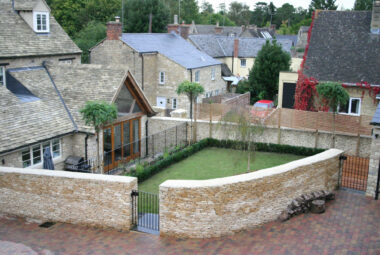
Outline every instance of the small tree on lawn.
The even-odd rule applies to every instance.
[[[255,102],[261,99],[268,99],[273,100],[275,96],[278,92],[279,71],[289,71],[291,57],[287,52],[283,51],[281,45],[275,40],[270,41],[268,39],[258,54],[255,60],[254,65],[249,74],[249,78],[248,80],[250,88],[251,94],[251,102]]]
[[[185,94],[188,98],[190,102],[190,111],[191,127],[192,127],[193,111],[193,102],[194,102],[196,107],[196,103],[195,101],[200,94],[204,93],[204,90],[203,86],[195,82],[185,81],[180,84],[179,85],[176,91],[178,95]],[[192,138],[193,142],[197,141],[196,140],[196,113],[195,115],[195,125],[194,129],[192,128],[193,131]]]
[[[238,149],[247,151],[247,172],[250,172],[251,168],[251,162],[253,162],[255,157],[255,147],[254,138],[263,132],[263,126],[261,122],[260,118],[255,118],[252,114],[247,108],[241,107],[235,107],[230,111],[222,117],[218,125],[224,135],[226,140],[231,139],[241,142]]]
[[[335,147],[335,121],[336,113],[338,109],[338,106],[342,106],[342,107],[346,105],[349,99],[349,95],[345,89],[344,89],[340,83],[332,82],[325,82],[327,83],[322,83],[316,86],[316,89],[319,96],[321,100],[322,105],[329,107],[333,113],[333,147]]]
[[[117,118],[117,109],[115,105],[104,102],[98,101],[88,101],[85,105],[80,111],[83,120],[85,121],[86,125],[90,125],[93,126],[96,132],[97,140],[97,167],[99,168],[100,164],[99,155],[99,133],[102,126],[106,124],[111,122]],[[103,174],[103,168],[102,170]]]

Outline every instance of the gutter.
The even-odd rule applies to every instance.
[[[49,77],[51,82],[59,97],[61,102],[65,109],[74,127],[74,132],[78,132],[78,127],[73,118],[66,104],[65,103],[63,98],[54,81],[47,67],[46,66],[46,62],[44,61],[43,60],[42,65],[46,72]]]

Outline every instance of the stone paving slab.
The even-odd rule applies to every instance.
[[[40,254],[44,255],[61,254],[190,254],[319,254],[380,254],[380,202],[349,191],[337,191],[336,200],[328,203],[325,214],[308,214],[297,216],[284,223],[272,222],[251,230],[238,233],[232,236],[208,239],[179,239],[162,237],[136,232],[125,233],[112,230],[105,230],[82,226],[58,223],[49,228],[40,228],[37,223],[29,222],[19,218],[0,217],[0,254]]]

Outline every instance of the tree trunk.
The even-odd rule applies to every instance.
[[[97,147],[97,153],[96,158],[97,170],[99,170],[100,166],[100,145],[99,147],[100,140],[99,133],[100,135],[99,131],[96,131],[97,141],[96,145]],[[101,173],[103,173],[103,171],[101,168]]]
[[[333,139],[332,137],[333,141],[332,148],[335,148],[335,120],[336,114],[334,110],[333,115]]]
[[[194,127],[193,142],[194,144],[197,140],[197,104],[196,99],[198,98],[195,98],[194,107],[195,108],[194,111]]]

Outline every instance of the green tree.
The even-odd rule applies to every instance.
[[[277,10],[275,20],[274,24],[275,23],[277,27],[281,26],[281,25],[286,23],[287,26],[289,26],[295,22],[296,22],[296,17],[295,19],[296,14],[296,10],[294,6],[290,4],[286,3],[281,6],[282,7],[277,8]]]
[[[266,2],[257,2],[255,5],[255,6],[250,18],[250,23],[253,24],[258,25],[256,26],[261,27],[265,25],[269,19],[269,15],[270,15],[269,11],[270,11],[268,6]],[[272,2],[273,7],[272,5],[273,10],[275,8]]]
[[[344,89],[340,83],[334,82],[325,82],[327,83],[322,83],[317,85],[316,88],[318,94],[321,100],[322,105],[327,106],[328,106],[333,113],[333,149],[335,146],[335,123],[336,113],[338,109],[339,106],[345,106],[347,103],[349,99],[349,95],[345,89]]]
[[[259,51],[253,67],[250,72],[248,81],[251,88],[251,102],[254,102],[260,99],[273,99],[278,92],[278,80],[280,71],[289,71],[291,57],[287,52],[283,51],[281,45],[275,40],[270,41],[268,39],[260,51]]]
[[[157,33],[166,32],[166,27],[169,22],[169,10],[164,3],[160,0],[126,0],[124,10],[125,8],[125,16],[124,20],[125,26],[125,31],[133,33],[147,33],[149,30],[149,15],[152,14],[152,32]]]
[[[335,4],[336,0],[312,0],[309,6],[309,10],[311,11],[316,10],[336,10],[338,6],[336,5]]]
[[[235,26],[236,24],[227,17],[224,16],[219,13],[201,13],[200,18],[199,24],[203,24],[214,25],[218,22],[219,22],[220,26]]]
[[[95,21],[90,21],[85,28],[83,28],[80,32],[75,35],[74,40],[74,41],[82,51],[82,63],[89,63],[89,49],[96,45],[99,42],[106,37],[106,26],[103,24],[99,22]]]
[[[99,168],[100,164],[99,155],[99,133],[103,125],[111,122],[117,118],[117,108],[114,104],[110,104],[106,102],[98,101],[88,101],[83,108],[80,109],[80,112],[85,123],[87,125],[93,126],[96,132],[97,140],[97,167]],[[103,172],[103,168],[101,168],[102,174]]]
[[[185,81],[180,84],[179,85],[176,91],[177,95],[185,94],[188,98],[190,102],[190,113],[191,125],[192,127],[193,111],[193,104],[196,100],[199,95],[205,92],[203,86],[195,82]],[[197,141],[196,140],[196,123],[195,126],[192,133],[193,133],[193,142]],[[194,114],[195,118],[195,124],[196,122],[196,114]]]
[[[203,2],[201,6],[202,13],[214,13],[214,8],[213,10],[212,4],[208,3],[210,2],[204,1]]]
[[[373,4],[373,0],[356,0],[354,6],[354,10],[372,10]]]
[[[248,5],[238,2],[235,1],[231,3],[230,6],[228,14],[229,19],[236,23],[236,25],[248,25],[250,18],[251,13]]]
[[[179,18],[179,22],[182,23],[183,21],[188,24],[192,22],[194,19],[195,23],[199,23],[200,19],[199,10],[198,4],[196,0],[164,0],[167,7],[169,8],[170,12],[170,19],[172,20],[174,15],[177,14]]]

